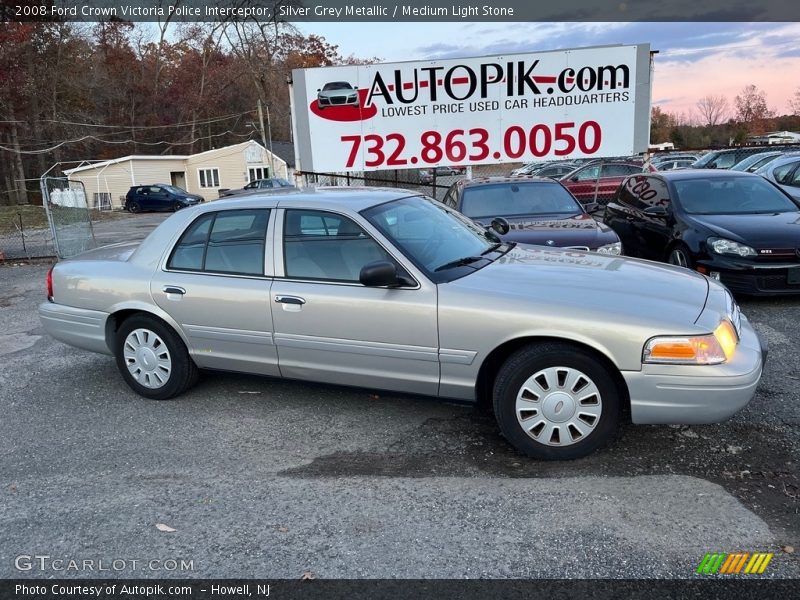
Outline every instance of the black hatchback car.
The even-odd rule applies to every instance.
[[[601,253],[617,255],[622,253],[622,246],[616,233],[605,225],[595,220],[590,213],[600,209],[598,204],[581,205],[557,180],[532,176],[509,176],[460,180],[451,186],[442,202],[486,227],[496,218],[503,218],[509,225],[509,231],[501,236],[503,240],[521,243],[597,251]]]
[[[666,262],[698,271],[720,281],[735,293],[766,295],[800,292],[800,205],[774,184],[757,175],[740,172],[701,170],[683,170],[631,176],[624,181],[613,200],[607,205],[604,221],[618,233],[629,255]]]
[[[178,187],[166,184],[153,184],[131,187],[126,195],[124,209],[132,213],[136,213],[144,211],[174,211],[203,202],[204,198],[198,195],[192,194]]]

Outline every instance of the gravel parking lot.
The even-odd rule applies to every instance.
[[[431,399],[222,373],[206,373],[198,386],[175,402],[148,401],[134,394],[118,375],[113,359],[70,348],[43,335],[35,308],[44,297],[45,263],[0,266],[0,532],[0,577],[97,576],[90,571],[17,570],[14,559],[21,555],[47,555],[55,559],[125,560],[125,568],[102,576],[281,577],[296,579],[309,572],[318,577],[691,577],[705,552],[776,552],[766,576],[800,577],[798,554],[786,551],[800,546],[800,385],[798,299],[742,300],[742,308],[770,346],[769,361],[756,398],[744,412],[722,425],[687,427],[629,427],[613,447],[586,459],[565,463],[538,463],[520,456],[502,439],[491,416],[474,408]],[[163,215],[144,215],[107,223],[100,239],[137,239]],[[191,570],[167,570],[163,566],[169,559],[191,561]]]

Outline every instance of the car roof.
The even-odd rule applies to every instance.
[[[555,183],[555,180],[545,177],[541,177],[533,175],[507,175],[501,176],[480,177],[471,179],[463,179],[457,183],[464,188],[491,184],[506,183],[528,183],[532,182],[547,183]]]
[[[199,212],[216,211],[222,206],[226,209],[246,209],[263,207],[264,201],[268,201],[272,206],[310,208],[318,209],[325,208],[350,210],[358,212],[367,208],[397,199],[424,195],[418,192],[399,188],[362,187],[320,187],[318,188],[286,189],[280,193],[255,192],[244,197],[236,197],[219,202],[210,202],[202,205]]]
[[[796,161],[800,160],[800,152],[791,152],[785,154],[782,156],[769,163],[769,168],[772,169],[782,166],[788,163],[792,163]]]
[[[670,181],[698,179],[720,179],[736,177],[760,177],[759,175],[742,171],[731,171],[724,169],[683,169],[672,171],[659,171],[655,173],[643,173],[643,175],[657,176]]]

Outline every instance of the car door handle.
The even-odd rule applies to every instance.
[[[165,286],[162,291],[168,294],[172,294],[183,295],[187,292],[185,289],[177,286]]]
[[[300,297],[294,296],[282,296],[278,295],[280,296],[275,296],[275,301],[279,303],[288,304],[299,305],[303,305],[306,303],[305,299]]]

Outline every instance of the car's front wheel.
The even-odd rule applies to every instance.
[[[619,426],[622,403],[618,386],[608,372],[608,367],[590,352],[578,347],[563,343],[541,343],[525,347],[511,355],[501,368],[496,378],[493,393],[495,415],[503,435],[519,450],[530,457],[547,460],[565,460],[583,457],[607,444],[615,435]]]
[[[678,245],[671,249],[668,255],[667,260],[670,264],[690,269],[694,268],[689,249],[682,245]]]
[[[164,400],[172,398],[184,392],[196,382],[198,375],[198,370],[180,337],[168,326],[159,320],[146,315],[135,315],[124,321],[120,327],[116,339],[115,354],[117,365],[127,384],[140,395],[151,399]]]

